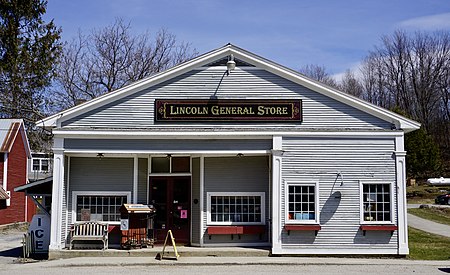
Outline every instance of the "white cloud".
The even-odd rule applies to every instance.
[[[443,13],[441,14],[437,14],[429,16],[418,17],[406,20],[399,23],[399,26],[409,28],[414,28],[426,30],[449,29],[450,27],[450,13]]]
[[[361,69],[362,64],[361,62],[357,62],[350,65],[349,70],[353,73],[356,78],[360,79],[362,78]],[[338,73],[332,75],[333,78],[339,83],[341,82],[344,77],[346,73],[346,71]]]

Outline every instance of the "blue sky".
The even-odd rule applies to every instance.
[[[176,35],[178,40],[188,42],[201,54],[226,44],[231,43],[283,65],[296,70],[307,64],[324,65],[330,73],[338,77],[347,69],[356,68],[360,62],[375,45],[379,45],[381,36],[392,34],[397,28],[413,32],[419,30],[425,31],[444,30],[450,31],[450,1],[446,0],[304,0],[261,0],[257,1],[239,0],[218,1],[214,0],[175,0],[165,1],[143,0],[81,0],[71,1],[49,0],[45,17],[47,21],[52,19],[63,29],[63,40],[69,40],[77,35],[78,30],[87,33],[94,28],[98,29],[112,24],[116,18],[120,17],[131,24],[133,32],[140,33],[147,31],[154,33],[161,28],[166,28],[170,32]]]

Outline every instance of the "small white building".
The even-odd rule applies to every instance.
[[[420,127],[418,123],[312,80],[294,71],[233,45],[228,44],[175,67],[42,120],[37,124],[52,129],[54,135],[53,190],[50,251],[65,249],[71,225],[84,219],[107,221],[111,227],[118,228],[120,217],[118,210],[123,203],[153,204],[157,209],[155,225],[159,239],[171,228],[177,241],[194,246],[270,246],[273,254],[379,254],[408,255],[408,240],[406,215],[404,134]]]

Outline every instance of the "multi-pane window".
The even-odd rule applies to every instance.
[[[33,160],[32,170],[35,171],[40,171],[40,159],[33,159],[32,162]]]
[[[120,221],[120,214],[119,210],[121,206],[127,202],[127,195],[76,195],[76,221],[101,221],[116,222]]]
[[[362,190],[363,222],[387,222],[391,221],[391,187],[389,183],[362,183]]]
[[[260,224],[264,224],[264,193],[208,193],[208,207],[209,211],[208,224],[252,224],[256,223]]]
[[[41,159],[41,171],[48,171],[49,169],[49,160],[47,159]]]
[[[32,161],[32,171],[44,172],[48,172],[49,170],[49,159],[35,158],[33,158]]]
[[[174,156],[169,155],[162,157],[151,157],[151,173],[190,173],[190,157]]]
[[[309,184],[289,183],[287,186],[287,222],[301,222],[316,222],[318,217],[317,208],[318,210],[317,204],[318,196],[316,188],[317,184],[313,183]]]

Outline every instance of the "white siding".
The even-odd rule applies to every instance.
[[[72,219],[72,191],[122,191],[133,192],[133,158],[104,158],[100,160],[94,157],[93,158],[77,157],[71,157],[70,162],[70,171],[69,198],[67,198],[68,203],[67,207],[68,211],[68,226],[70,226]]]
[[[242,243],[249,242],[253,243],[260,242],[264,243],[268,241],[268,228],[265,235],[260,240],[259,235],[242,235],[240,240],[235,235],[233,240],[230,235],[216,235],[212,236],[211,240],[206,232],[207,226],[207,192],[265,192],[265,205],[266,229],[269,225],[268,221],[269,213],[269,179],[268,156],[254,157],[244,157],[240,158],[236,157],[205,158],[205,176],[204,199],[204,204],[205,214],[203,218],[205,227],[203,230],[205,244],[224,243]]]
[[[395,184],[396,179],[395,162],[393,155],[395,150],[394,139],[374,138],[302,138],[283,138],[283,145],[284,152],[282,174],[283,182],[309,182],[313,181],[319,183],[319,206],[320,224],[322,228],[317,235],[310,231],[291,231],[289,236],[283,229],[282,238],[282,248],[287,249],[297,249],[309,254],[308,250],[320,249],[324,253],[334,253],[338,250],[351,249],[346,253],[359,254],[361,249],[377,255],[377,250],[390,250],[395,254],[397,247],[397,231],[391,236],[390,232],[369,232],[364,236],[360,228],[360,180],[385,182]],[[282,214],[281,218],[283,227],[285,222],[285,190],[283,185],[281,198]],[[393,213],[394,223],[396,223],[397,214]],[[394,207],[396,202],[394,193]]]
[[[289,129],[293,126],[303,128],[327,129],[331,128],[350,129],[390,129],[391,124],[347,105],[313,91],[266,71],[252,68],[240,67],[220,81],[224,71],[215,69],[204,69],[194,70],[160,84],[133,94],[69,120],[62,123],[63,127],[102,128],[141,128],[162,127],[168,125],[173,126],[174,124],[154,124],[154,102],[156,98],[173,99],[209,99],[215,92],[219,99],[229,98],[238,99],[303,99],[303,112],[304,118],[302,123],[298,125],[292,124],[285,124]],[[203,123],[197,127],[214,124]],[[233,122],[232,127],[237,127],[240,125]],[[258,127],[264,127],[262,123],[258,123]]]

